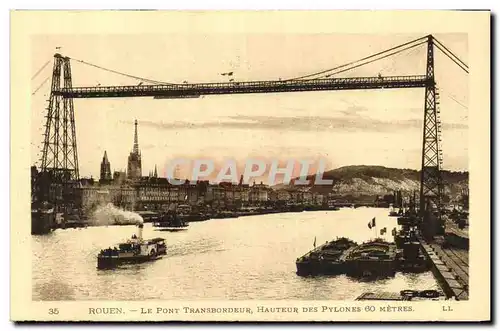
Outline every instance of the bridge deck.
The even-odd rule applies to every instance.
[[[52,92],[57,95],[61,95],[66,98],[94,98],[117,97],[134,97],[147,96],[167,98],[182,98],[197,97],[203,95],[226,94],[265,93],[293,92],[306,91],[337,90],[370,89],[397,88],[413,88],[424,87],[435,82],[421,75],[407,76],[367,77],[336,78],[301,80],[267,81],[230,82],[218,83],[174,84],[152,85],[118,86],[80,87],[64,88]]]

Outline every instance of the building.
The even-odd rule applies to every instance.
[[[206,203],[207,203],[213,207],[211,208],[221,208],[225,206],[226,204],[225,188],[223,186],[219,185],[209,185],[207,188],[205,199]]]
[[[100,181],[103,182],[109,182],[113,179],[112,178],[110,163],[107,156],[107,151],[105,151],[104,154],[101,164],[100,169]]]
[[[112,191],[113,191],[112,196],[112,201],[114,205],[123,209],[128,210],[134,210],[136,203],[136,192],[134,188],[130,186],[126,185],[121,185],[119,186],[113,186]]]
[[[284,189],[281,189],[277,191],[277,201],[284,202],[289,202],[291,199],[291,193]]]
[[[261,182],[260,184],[255,184],[255,181],[253,185],[249,189],[249,200],[251,205],[261,205],[265,203],[269,200],[269,188]]]
[[[319,193],[313,192],[312,194],[313,204],[320,206],[324,204],[325,202],[325,200],[324,195],[323,195]]]
[[[127,176],[126,171],[114,171],[113,174],[113,183],[117,185],[120,185],[126,182]]]
[[[166,210],[182,204],[194,206],[204,204],[207,193],[208,182],[201,181],[197,182],[186,182],[181,185],[171,185],[166,178],[144,177],[133,183],[134,191],[136,195],[135,208],[138,210]]]
[[[135,180],[139,180],[142,176],[142,169],[141,154],[139,149],[138,140],[138,133],[137,128],[138,124],[136,119],[135,124],[134,141],[133,148],[128,158],[127,169],[127,173],[128,179]]]

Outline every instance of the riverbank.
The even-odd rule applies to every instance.
[[[273,214],[290,213],[309,211],[335,211],[341,209],[336,206],[329,207],[325,206],[287,206],[289,207],[271,208],[248,208],[240,210],[220,210],[187,214],[183,214],[177,215],[186,222],[201,222],[213,219],[221,219],[236,218],[248,216],[253,216]],[[70,220],[60,223],[55,226],[55,229],[59,229],[80,228],[100,225],[91,223],[88,219],[82,219],[78,220]],[[152,223],[158,220],[162,212],[146,211],[134,211],[142,217],[145,223]],[[107,225],[129,225],[133,223],[125,221]]]

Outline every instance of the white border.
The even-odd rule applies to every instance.
[[[421,0],[413,2],[407,1],[371,1],[353,0],[337,2],[329,1],[318,1],[314,3],[301,0],[276,1],[270,0],[254,0],[250,2],[234,1],[220,1],[185,0],[174,3],[146,0],[136,2],[121,0],[119,4],[121,9],[134,9],[139,7],[145,9],[283,9],[294,9],[298,10],[319,9],[438,9],[466,8],[489,9],[496,13],[500,2],[491,0],[459,1],[460,0],[450,1]],[[10,154],[10,136],[9,131],[10,123],[9,108],[10,88],[9,65],[9,8],[24,9],[116,9],[116,3],[99,0],[75,1],[46,1],[42,3],[35,1],[10,1],[2,1],[2,9],[0,19],[2,26],[1,40],[4,47],[1,53],[4,72],[1,92],[3,104],[0,125],[2,155]],[[9,320],[9,301],[10,295],[4,295],[10,292],[9,267],[6,267],[2,276],[2,310],[3,316],[1,326],[1,330],[9,330],[15,327]],[[0,165],[0,173],[3,177],[1,191],[0,203],[3,211],[9,210],[9,184],[10,178],[9,163],[3,161]],[[10,240],[2,240],[2,250],[6,255],[10,248]],[[93,325],[94,329],[103,329],[111,327],[106,325]],[[170,325],[158,325],[157,327],[179,328],[178,326]],[[500,198],[496,195],[494,205],[500,206]],[[8,222],[10,216],[4,213],[3,222]],[[366,328],[366,324],[353,327],[360,330]],[[494,237],[498,238],[499,227],[497,224]],[[92,325],[78,326],[84,329],[91,329]],[[9,265],[9,258],[4,255],[4,263]],[[498,88],[491,92],[499,95]],[[141,330],[148,326],[135,326]],[[498,37],[495,32],[495,43],[498,43]],[[300,325],[300,329],[312,326]],[[70,325],[60,327],[64,329],[72,326]],[[378,327],[388,328],[388,325],[382,325]],[[45,327],[54,328],[53,324]],[[390,327],[402,327],[396,325]],[[436,327],[428,325],[425,327]],[[499,184],[496,179],[495,184]],[[3,233],[8,233],[5,229]],[[448,327],[457,327],[452,325]]]

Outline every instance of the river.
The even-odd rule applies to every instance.
[[[338,211],[321,211],[241,217],[236,219],[220,219],[191,223],[188,230],[179,232],[158,232],[149,223],[144,226],[144,238],[161,237],[167,239],[168,255],[160,260],[139,265],[131,265],[114,270],[96,270],[96,253],[129,237],[136,231],[136,226],[107,226],[78,229],[57,230],[46,236],[32,236],[33,259],[32,288],[33,300],[171,300],[197,300],[201,299],[226,300],[352,300],[362,293],[380,291],[398,292],[404,289],[438,289],[437,284],[431,272],[416,274],[397,273],[395,277],[371,282],[362,282],[343,276],[300,277],[296,275],[295,259],[312,249],[315,236],[318,244],[340,236],[346,236],[360,243],[374,237],[375,232],[367,227],[367,223],[376,216],[377,231],[386,226],[388,231],[382,238],[392,242],[391,231],[397,224],[396,218],[388,217],[388,209],[376,208],[345,208]]]

